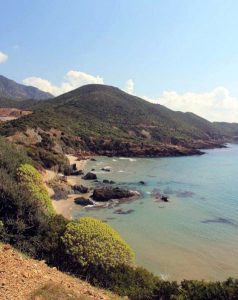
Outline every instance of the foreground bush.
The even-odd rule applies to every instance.
[[[22,185],[29,193],[32,197],[40,202],[43,206],[48,214],[52,215],[55,213],[54,210],[51,199],[50,198],[45,186],[44,185],[41,175],[39,173],[32,165],[28,164],[22,164],[17,170],[17,175],[19,180]]]
[[[72,260],[81,266],[86,269],[91,265],[100,266],[106,269],[124,264],[129,265],[133,264],[134,260],[134,255],[132,250],[127,243],[123,240],[119,234],[108,225],[99,220],[88,217],[84,217],[77,221],[73,221],[66,225],[66,230],[62,240],[65,246],[67,252]]]
[[[139,300],[146,299],[153,299],[155,289],[159,278],[154,275],[150,272],[143,268],[139,267],[134,267],[126,265],[121,265],[114,268],[110,268],[106,270],[103,268],[91,268],[86,277],[89,282],[94,285],[98,286],[102,288],[108,289],[122,296],[127,296],[131,299]]]

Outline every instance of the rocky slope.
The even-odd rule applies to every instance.
[[[32,113],[31,111],[17,109],[15,108],[0,108],[0,121],[6,121],[13,120],[18,118]]]
[[[50,268],[43,261],[39,261],[28,258],[15,251],[10,245],[0,245],[0,299],[3,300],[59,300],[59,299],[66,300],[70,299],[74,300],[105,299],[120,299],[119,297],[103,290],[98,289],[78,279],[72,277],[59,271],[55,268]]]

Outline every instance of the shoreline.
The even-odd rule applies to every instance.
[[[49,183],[50,181],[55,179],[58,177],[58,173],[54,171],[45,169],[44,171],[43,178],[46,187],[49,194],[50,195],[53,206],[57,214],[61,214],[62,215],[66,218],[68,219],[72,219],[72,211],[74,204],[75,197],[76,198],[80,196],[79,194],[68,194],[67,198],[63,198],[58,200],[53,199],[52,196],[54,195],[54,191],[52,187],[50,187]],[[70,165],[75,164],[76,164],[78,170],[80,170],[84,171],[85,168],[87,163],[88,159],[81,159],[76,156],[72,155],[66,155],[70,163]],[[67,176],[67,183],[69,186],[83,184],[85,185],[80,176]],[[87,194],[84,195],[87,196]]]
[[[55,210],[57,214],[61,214],[68,219],[72,219],[72,211],[74,206],[80,209],[80,205],[76,205],[74,202],[75,198],[82,197],[89,198],[91,192],[81,195],[82,194],[70,194],[65,198],[57,200],[53,199],[54,191],[52,187],[50,187],[49,182],[58,176],[58,173],[54,171],[45,169],[44,171],[43,178],[48,192],[51,198],[52,203]],[[67,157],[71,165],[76,164],[77,169],[84,171],[90,156],[88,156],[85,158],[81,158],[77,156],[69,154],[64,155]],[[87,183],[79,176],[67,176],[67,185],[69,186],[78,185],[82,185],[87,186],[88,188],[92,187]],[[227,144],[222,147],[203,148],[200,150],[216,149],[223,148],[227,148]],[[153,157],[141,157],[143,158],[161,158],[161,156],[152,156]],[[163,157],[172,157],[170,156],[162,156]],[[107,157],[109,155],[101,155]],[[190,154],[185,156],[191,156]],[[137,156],[132,156],[136,158]],[[173,157],[177,157],[176,155]]]

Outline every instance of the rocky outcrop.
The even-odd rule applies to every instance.
[[[112,199],[116,199],[129,198],[135,196],[136,193],[132,191],[126,189],[118,188],[120,187],[102,186],[104,187],[99,187],[95,188],[93,193],[92,198],[96,201],[108,201]]]
[[[92,173],[93,172],[89,172],[82,178],[85,180],[96,180],[97,178],[96,174]]]

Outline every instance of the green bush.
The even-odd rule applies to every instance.
[[[114,268],[105,269],[101,268],[95,268],[92,272],[92,268],[90,271],[90,274],[87,274],[87,279],[93,284],[110,290],[122,296],[128,296],[131,300],[153,299],[154,293],[156,287],[156,283],[160,279],[154,275],[150,272],[143,268],[139,267],[134,268],[134,267],[126,265],[121,265]]]
[[[57,265],[58,268],[67,270],[68,271],[73,271],[67,268],[69,263],[67,260],[64,246],[61,237],[63,236],[66,229],[66,225],[70,222],[61,215],[54,215],[49,218],[47,229],[48,230],[44,233],[44,237],[42,243],[42,252],[40,253],[45,260],[50,264],[53,265]]]
[[[46,188],[44,185],[42,178],[38,171],[32,166],[29,164],[22,164],[17,170],[17,174],[19,181],[22,185],[29,193],[32,197],[40,202],[43,206],[48,214],[51,215],[55,213],[54,210],[51,199],[50,198]]]
[[[97,266],[101,266],[106,269],[124,264],[129,265],[133,264],[134,260],[134,254],[132,250],[116,231],[114,230],[108,225],[99,220],[88,217],[84,217],[77,221],[73,221],[67,224],[65,233],[62,239],[67,252],[73,261],[77,263],[81,266],[86,269],[91,265]]]
[[[1,238],[4,242],[9,243],[14,245],[22,251],[27,253],[30,255],[35,256],[41,244],[43,233],[46,229],[48,221],[41,204],[35,199],[31,197],[27,191],[22,188],[13,177],[5,172],[4,169],[0,169],[0,219],[4,225],[4,234]]]

